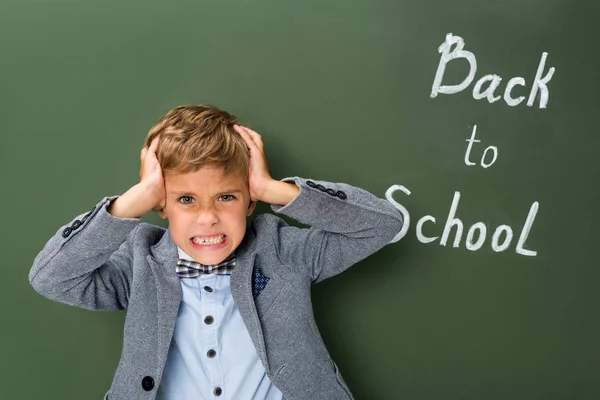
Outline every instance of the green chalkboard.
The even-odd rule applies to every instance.
[[[182,104],[212,103],[234,114],[262,134],[273,177],[299,176],[353,184],[390,199],[407,211],[410,223],[403,237],[341,275],[313,287],[315,314],[325,342],[356,399],[596,399],[600,390],[600,258],[597,241],[600,195],[599,53],[596,29],[600,8],[595,2],[556,0],[485,1],[463,0],[208,1],[3,0],[0,9],[0,111],[3,230],[0,251],[2,255],[0,369],[2,399],[100,399],[109,387],[120,354],[124,313],[93,313],[46,300],[31,289],[27,277],[34,258],[54,231],[108,195],[122,193],[138,179],[139,152],[148,129],[169,109]],[[163,224],[156,216],[148,215],[146,221]]]

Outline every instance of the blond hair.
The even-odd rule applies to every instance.
[[[147,135],[145,142],[147,148],[156,136],[160,136],[157,157],[164,174],[168,172],[183,173],[194,172],[206,166],[223,168],[225,173],[237,172],[247,179],[249,164],[249,151],[241,136],[234,130],[233,125],[238,123],[236,117],[211,105],[202,104],[180,106],[171,110],[154,125]]]

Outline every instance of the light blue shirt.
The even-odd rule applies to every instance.
[[[256,351],[236,305],[231,295],[229,275],[204,274],[194,278],[180,278],[182,297],[164,372],[156,399],[167,400],[284,400],[282,393],[270,381]],[[180,258],[194,260],[188,255],[178,248]]]

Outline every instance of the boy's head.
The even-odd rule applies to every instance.
[[[232,126],[238,122],[235,117],[211,105],[180,106],[168,112],[148,133],[145,144],[147,148],[155,137],[159,135],[159,144],[156,153],[163,172],[165,184],[165,208],[158,214],[163,218],[168,218],[170,233],[175,244],[197,261],[204,264],[216,264],[224,260],[242,241],[246,227],[246,217],[252,213],[256,203],[251,202],[248,185],[249,153],[245,142]]]
[[[146,137],[145,146],[147,148],[155,137],[160,136],[157,156],[163,172],[184,173],[196,171],[208,165],[223,168],[225,173],[238,173],[247,179],[249,163],[249,152],[241,136],[234,130],[233,125],[238,123],[236,117],[211,105],[189,105],[175,108],[162,117],[150,131]]]

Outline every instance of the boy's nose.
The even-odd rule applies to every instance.
[[[209,227],[212,226],[218,222],[218,217],[216,213],[211,209],[205,209],[199,211],[197,217],[197,223],[203,226]]]

